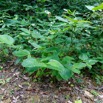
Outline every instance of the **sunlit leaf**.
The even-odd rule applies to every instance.
[[[68,20],[63,18],[59,16],[56,16],[56,19],[63,22],[68,22]]]
[[[40,48],[42,47],[35,42],[36,41],[31,40],[27,41],[34,47],[36,48]]]
[[[37,59],[33,58],[26,58],[28,59],[24,59],[22,63],[22,66],[25,67],[29,68],[36,67],[46,67],[46,64],[39,62]]]
[[[97,6],[92,9],[93,10],[97,11],[98,10],[102,10],[103,8],[103,3]]]
[[[25,35],[30,35],[30,30],[29,30],[25,28],[20,28],[20,30],[24,32],[25,33],[27,34]]]
[[[59,71],[63,71],[65,68],[64,67],[59,61],[55,60],[51,60],[47,63],[49,68],[52,69]]]
[[[80,100],[76,100],[75,103],[82,103],[82,102],[81,98]]]
[[[7,35],[0,35],[0,43],[6,43],[4,44],[12,45],[14,42],[14,40],[11,36]]]
[[[30,52],[27,50],[20,50],[18,51],[14,51],[13,54],[14,55],[18,57],[22,57],[30,55]]]
[[[93,10],[94,6],[86,5],[86,8],[90,10]]]

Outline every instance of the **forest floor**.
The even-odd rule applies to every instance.
[[[67,82],[63,82],[63,81],[55,83],[49,82],[46,80],[47,81],[35,82],[31,81],[29,77],[20,72],[20,68],[18,65],[18,67],[12,64],[14,63],[11,62],[9,62],[5,64],[0,64],[3,68],[3,70],[0,70],[0,103],[103,103],[103,85],[96,85],[96,83],[91,80],[90,77],[85,77],[87,76],[82,77],[76,76],[76,80],[74,79],[73,81],[73,79]]]

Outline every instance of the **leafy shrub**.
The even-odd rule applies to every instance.
[[[93,69],[95,64],[95,66],[100,68],[100,71],[103,67],[103,38],[102,40],[103,28],[102,23],[103,17],[103,13],[100,11],[93,11],[87,13],[89,14],[85,16],[85,19],[83,13],[79,13],[75,11],[73,12],[65,8],[65,12],[60,16],[53,16],[52,17],[51,12],[47,11],[45,7],[40,8],[39,9],[37,5],[33,6],[29,5],[20,5],[19,3],[15,2],[17,6],[16,12],[15,10],[13,13],[15,14],[19,7],[18,6],[19,5],[23,7],[21,11],[25,11],[25,13],[21,14],[20,13],[22,12],[17,12],[16,15],[11,15],[10,14],[10,10],[6,9],[2,10],[0,21],[2,23],[0,24],[1,28],[0,31],[2,35],[0,35],[0,40],[1,48],[2,50],[6,48],[7,49],[8,48],[12,50],[12,54],[17,57],[16,64],[21,63],[22,66],[25,67],[25,72],[32,74],[35,72],[36,77],[42,76],[44,75],[48,75],[52,77],[56,77],[59,80],[63,80],[61,79],[67,80],[72,77],[73,77],[75,73],[80,74],[82,69],[89,68],[89,72],[90,72],[94,75],[96,70]],[[49,2],[49,1],[42,1],[45,3]],[[11,1],[9,5],[12,5]],[[98,7],[97,7],[93,9],[98,9]],[[11,8],[11,11],[13,11],[13,8]],[[37,12],[34,12],[34,8],[35,10]],[[41,2],[41,1],[38,1],[38,3]],[[51,1],[50,2],[54,2],[55,1]]]

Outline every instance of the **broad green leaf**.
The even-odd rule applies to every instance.
[[[64,16],[68,19],[69,22],[70,20],[69,24],[72,24],[77,23],[75,24],[80,23],[90,23],[90,21],[82,20],[81,20],[77,18],[72,18],[68,16]]]
[[[14,40],[11,36],[7,35],[0,35],[0,43],[4,43],[9,45],[13,45],[14,41]]]
[[[31,35],[30,34],[23,32],[21,32],[20,35],[27,36]]]
[[[33,58],[26,58],[28,59],[24,59],[22,63],[22,66],[25,67],[29,68],[36,67],[46,67],[46,64],[43,63],[38,61],[37,59]]]
[[[59,61],[51,59],[47,64],[50,69],[55,69],[53,70],[62,71],[66,69],[64,67]]]
[[[94,6],[86,5],[86,8],[90,10],[93,10]]]
[[[92,64],[91,66],[87,61],[86,65],[90,70],[92,68]]]
[[[63,22],[68,22],[68,20],[63,18],[59,16],[56,16],[56,19]]]
[[[86,62],[89,63],[91,65],[93,65],[99,61],[96,60],[90,59]]]
[[[30,52],[26,50],[20,50],[18,51],[14,51],[13,54],[14,55],[18,57],[22,57],[30,55]]]
[[[74,59],[74,58],[67,56],[65,56],[62,61],[63,63],[67,64],[68,63],[72,63]]]
[[[41,61],[49,61],[50,59],[54,59],[55,57],[55,60],[59,61],[60,60],[58,56],[59,55],[55,53],[52,55],[47,57],[47,56],[42,58]]]
[[[81,69],[87,66],[86,65],[85,63],[74,63],[72,70],[73,69]]]
[[[48,64],[47,62],[48,65],[46,66],[51,69],[56,70],[58,71],[60,75],[64,80],[68,80],[72,75],[72,74],[71,70],[65,68],[59,61],[55,60],[50,60]]]
[[[84,61],[89,59],[87,54],[82,54],[79,56],[79,60],[80,59]]]
[[[92,9],[93,10],[97,11],[98,10],[102,10],[103,8],[103,3],[97,6]]]
[[[103,64],[103,57],[97,57],[96,60],[101,63]]]
[[[59,71],[60,76],[65,80],[67,80],[71,78],[72,76],[72,71],[65,68],[65,70]]]
[[[91,66],[95,64],[99,61],[96,60],[90,59],[86,61],[86,64],[89,69],[91,69],[93,67]]]
[[[79,74],[80,74],[80,70],[76,68],[71,69],[72,71],[73,72]]]
[[[30,30],[29,30],[25,28],[20,28],[20,30],[24,32],[25,33],[27,33],[24,35],[30,35]]]
[[[12,26],[17,24],[18,23],[20,22],[17,20],[11,19],[7,19],[5,23],[8,25],[12,25]]]
[[[33,38],[42,38],[43,36],[36,30],[32,31],[32,34],[31,34]]]
[[[91,66],[95,64],[99,61],[96,60],[90,59],[86,61],[86,66],[90,69],[93,67]]]
[[[27,41],[34,47],[36,48],[40,48],[42,47],[35,42],[36,41],[31,40]]]

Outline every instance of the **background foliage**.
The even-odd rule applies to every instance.
[[[35,74],[35,78],[45,76],[50,76],[51,78],[55,77],[59,80],[63,80],[61,79],[67,80],[72,77],[74,77],[74,74],[87,73],[93,74],[91,75],[96,78],[99,83],[103,78],[103,23],[103,11],[102,13],[103,6],[100,7],[100,11],[97,6],[101,3],[103,2],[102,0],[88,0],[90,1],[84,0],[66,0],[64,3],[64,0],[17,0],[19,1],[13,0],[1,0],[0,5],[0,49],[2,50],[1,55],[1,59],[3,56],[7,56],[11,54],[12,54],[17,57],[17,59],[15,63],[16,64],[20,63],[25,68],[24,70],[31,75],[31,74]],[[91,10],[93,9],[96,5],[97,9],[96,11]]]

